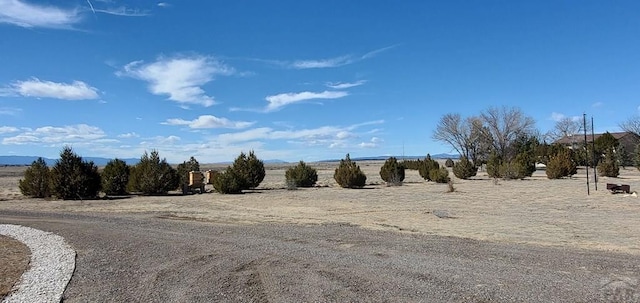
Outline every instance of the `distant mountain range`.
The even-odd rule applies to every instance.
[[[0,165],[30,165],[32,162],[37,160],[39,158],[36,156],[0,156]],[[82,157],[83,160],[88,161],[93,161],[95,165],[99,166],[103,166],[113,159],[97,157]],[[139,162],[139,158],[129,158],[127,159],[119,159],[125,161],[128,165],[133,165]],[[58,159],[43,158],[48,166],[54,165]]]
[[[38,156],[0,156],[0,165],[16,165],[14,166],[28,165],[37,160]],[[98,166],[103,166],[113,159],[98,157],[83,157],[83,160],[88,161],[93,161]],[[351,158],[355,161],[367,161],[386,160],[391,156],[373,156],[371,157],[365,157]],[[450,158],[455,159],[459,158],[459,155],[449,154],[435,154],[430,156],[434,159],[445,159]],[[263,160],[266,164],[277,164],[288,163],[286,161],[275,159]],[[139,162],[139,158],[127,158],[121,159],[130,165],[134,165]],[[398,159],[422,159],[426,156],[394,156]],[[55,165],[57,159],[43,158],[48,165],[51,166]],[[340,159],[333,159],[329,160],[322,160],[317,162],[331,162],[340,161]],[[224,162],[223,164],[228,162]]]
[[[351,158],[351,160],[356,161],[371,161],[386,160],[392,156],[371,156],[372,157],[363,157]],[[431,159],[447,159],[449,158],[454,159],[458,159],[460,156],[456,154],[447,154],[443,153],[441,154],[437,154],[431,155]],[[399,160],[403,160],[404,159],[408,160],[425,159],[426,155],[420,156],[393,156]],[[322,160],[317,162],[336,162],[341,160],[339,159],[332,159],[328,160]]]

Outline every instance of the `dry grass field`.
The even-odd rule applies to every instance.
[[[17,184],[25,167],[0,167],[0,210],[17,210],[107,213],[135,213],[181,220],[198,220],[226,224],[252,224],[263,223],[310,224],[338,223],[356,225],[362,228],[458,237],[509,243],[527,243],[546,246],[560,246],[640,254],[640,199],[634,194],[611,194],[605,187],[606,183],[630,184],[632,191],[640,189],[640,173],[634,168],[622,169],[620,178],[600,178],[597,192],[591,179],[591,195],[587,196],[585,170],[581,169],[572,179],[548,180],[544,171],[537,171],[530,179],[494,182],[481,171],[473,180],[454,179],[455,192],[447,192],[447,185],[423,181],[416,171],[408,171],[404,186],[388,188],[379,177],[379,169],[383,162],[358,162],[368,178],[365,189],[340,189],[332,178],[336,163],[311,163],[319,172],[318,187],[293,190],[286,190],[284,173],[289,164],[267,165],[267,176],[259,188],[240,195],[225,195],[210,193],[183,196],[175,195],[149,197],[141,196],[110,200],[68,201],[29,199],[20,194]],[[205,169],[217,167],[204,165]]]

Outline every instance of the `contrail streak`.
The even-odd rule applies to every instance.
[[[96,13],[92,4],[90,1],[91,0],[87,0],[87,2],[89,5],[91,9],[94,14]]]

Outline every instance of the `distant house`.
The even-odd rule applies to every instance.
[[[640,142],[640,136],[630,132],[615,132],[610,134],[617,139],[620,146],[624,148],[627,152],[632,153]],[[570,136],[564,136],[553,143],[560,144],[572,148],[579,146],[584,144],[585,139],[584,134],[577,134]],[[604,134],[594,134],[594,136],[588,134],[586,138],[587,143],[591,143],[598,138]]]

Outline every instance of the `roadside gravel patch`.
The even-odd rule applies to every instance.
[[[16,285],[16,290],[4,299],[2,303],[21,302],[60,302],[63,293],[75,269],[75,260],[76,254],[74,250],[66,243],[62,237],[55,234],[24,226],[8,224],[0,224],[0,234],[11,237],[27,245],[31,251],[30,268],[22,276],[21,281]]]

